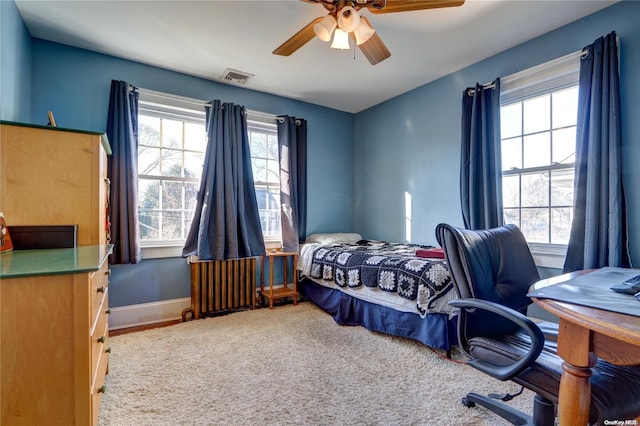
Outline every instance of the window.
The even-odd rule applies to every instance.
[[[138,124],[138,200],[139,232],[142,247],[161,246],[181,246],[185,241],[194,213],[202,173],[207,140],[205,126],[204,102],[150,91],[140,91],[139,99]],[[248,131],[256,194],[265,241],[280,241],[279,170],[277,132],[274,117],[263,114],[248,112]]]
[[[277,129],[275,123],[266,123],[262,121],[248,119],[248,132],[255,188],[263,235],[266,241],[281,241],[280,205],[279,155],[278,150]]]
[[[183,242],[186,238],[193,217],[202,169],[206,144],[205,126],[203,120],[198,121],[182,117],[161,116],[144,111],[139,113],[138,130],[139,135],[138,160],[138,206],[140,239],[142,244],[169,245],[173,242]]]
[[[564,245],[568,243],[573,213],[573,194],[575,159],[576,125],[577,120],[579,56],[575,54],[506,79],[506,88],[501,95],[501,121],[504,222],[519,225],[529,244]]]

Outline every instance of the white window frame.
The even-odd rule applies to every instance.
[[[277,139],[277,130],[276,117],[271,115],[250,111],[252,112],[247,112],[247,122],[248,132],[266,133],[276,137]],[[254,184],[257,191],[261,187],[266,189],[271,188],[277,189],[278,197],[280,192],[280,183],[258,181],[254,172]],[[282,236],[280,231],[279,235],[264,236],[264,240],[268,247],[271,248],[281,247]],[[268,159],[266,157],[254,157],[252,154],[252,159],[257,158],[273,162],[273,159]],[[281,211],[279,208],[280,204],[278,198],[278,219],[280,219],[279,215]],[[279,171],[279,160],[275,160],[278,169]]]
[[[139,88],[139,97],[138,114],[151,115],[161,117],[205,124],[205,115],[204,108],[207,103],[206,101]],[[159,240],[149,241],[141,240],[140,242],[143,259],[182,257],[182,249],[185,240]],[[248,127],[268,129],[277,133],[276,116],[269,114],[247,110],[247,121]],[[265,244],[267,248],[276,248],[281,246],[281,235],[265,238]]]
[[[500,100],[501,106],[578,85],[581,50],[562,57],[502,78],[500,84]],[[567,248],[567,244],[528,243],[537,266],[559,269],[563,268]]]

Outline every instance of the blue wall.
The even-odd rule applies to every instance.
[[[410,192],[412,197],[411,226],[413,242],[436,244],[434,230],[439,221],[462,225],[459,192],[459,181],[461,102],[463,90],[477,82],[485,83],[579,50],[615,29],[620,41],[624,169],[629,208],[631,255],[636,265],[640,264],[640,167],[635,167],[640,159],[640,69],[640,2],[625,1],[506,51],[362,112],[356,115],[354,135],[355,162],[355,222],[357,231],[369,238],[400,241],[405,238],[404,192]]]
[[[204,100],[218,99],[243,105],[251,110],[302,117],[308,120],[308,232],[347,231],[353,229],[353,115],[331,109],[199,78],[101,54],[38,39],[33,39],[32,86],[32,119],[37,122],[45,119],[48,110],[53,110],[58,126],[103,131],[106,126],[110,85],[111,79],[122,80],[139,87]],[[184,259],[143,260],[139,265],[116,266],[112,268],[110,303],[112,307],[190,296],[189,270]]]
[[[0,119],[11,121],[29,121],[31,105],[31,37],[13,1],[0,1]]]

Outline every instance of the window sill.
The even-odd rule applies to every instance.
[[[530,243],[529,246],[536,266],[540,267],[558,269],[563,270],[565,258],[566,256],[567,246],[559,244],[550,244]]]
[[[169,243],[153,245],[151,244],[141,247],[142,259],[172,258],[178,257],[182,257],[183,241],[178,243]],[[268,249],[280,248],[281,244],[279,240],[275,241],[268,240],[270,241],[265,241],[265,247]]]

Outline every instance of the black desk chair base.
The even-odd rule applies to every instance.
[[[555,424],[555,404],[539,395],[535,395],[534,402],[533,416],[530,416],[502,402],[491,397],[475,393],[468,393],[462,400],[462,404],[468,407],[473,407],[479,405],[498,415],[507,421],[514,425],[533,426],[551,426]]]

